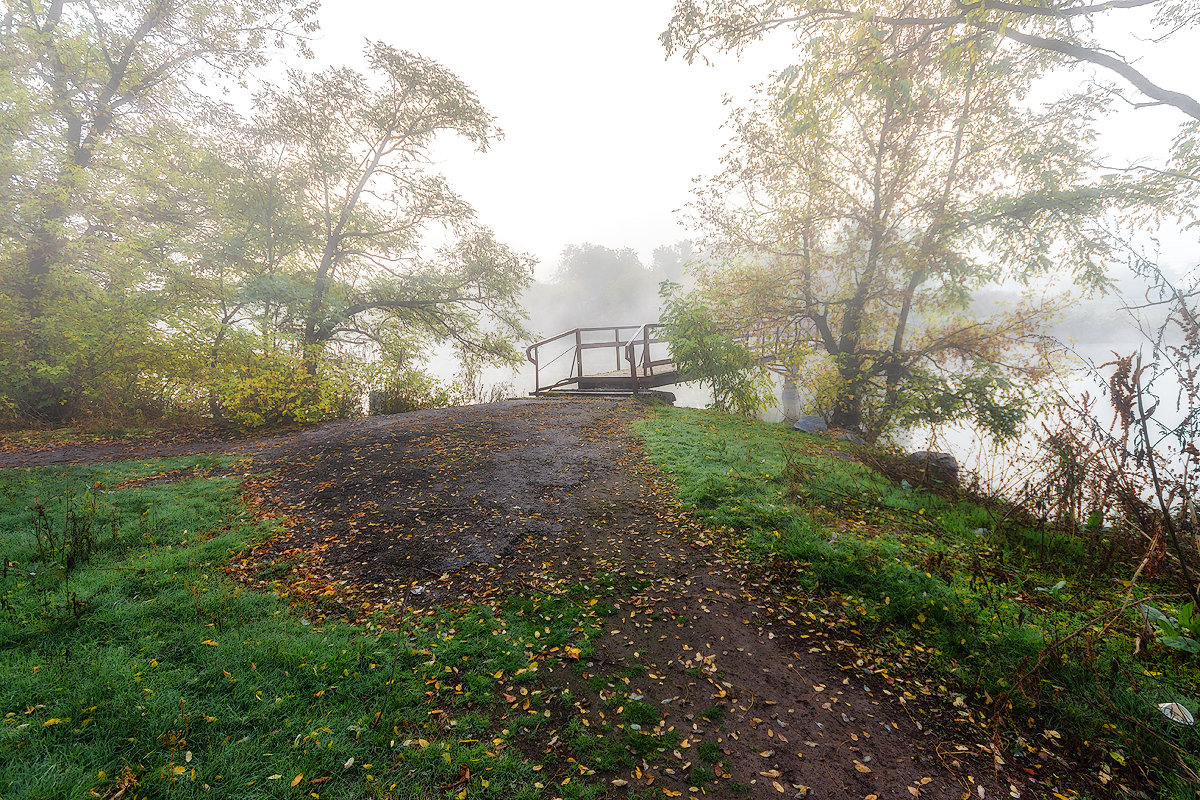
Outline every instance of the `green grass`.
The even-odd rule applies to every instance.
[[[225,572],[240,553],[272,532],[244,511],[237,477],[201,477],[236,470],[229,458],[203,457],[73,467],[0,471],[0,554],[5,560],[0,592],[0,776],[5,799],[99,796],[128,785],[127,797],[258,797],[389,798],[455,796],[464,789],[476,798],[538,798],[562,780],[557,763],[535,772],[553,717],[571,713],[571,695],[546,690],[538,672],[566,658],[568,645],[586,657],[609,600],[625,589],[611,581],[558,587],[489,604],[470,603],[407,613],[400,631],[371,621],[360,626],[332,619],[310,625],[306,608],[291,609],[276,595],[240,586]],[[579,738],[580,749],[605,765],[630,762],[620,731],[594,742]],[[569,796],[594,797],[599,778],[574,772]],[[150,484],[146,479],[166,473],[183,480]]]
[[[1180,759],[1200,770],[1200,736],[1195,729],[1173,724],[1157,713],[1157,702],[1180,702],[1196,713],[1200,660],[1158,645],[1136,659],[1132,654],[1138,618],[1132,611],[1101,638],[1098,630],[1086,630],[1050,657],[1024,687],[1014,686],[1014,676],[1031,668],[1051,643],[1118,603],[1135,565],[1110,561],[1106,571],[1095,557],[1096,544],[1072,535],[1022,526],[1000,519],[989,508],[903,487],[862,464],[838,455],[839,442],[792,433],[787,427],[706,411],[664,408],[638,427],[653,460],[674,476],[680,498],[709,525],[726,533],[730,546],[769,568],[787,591],[837,610],[893,654],[919,653],[933,676],[980,700],[1008,694],[1015,707],[1006,717],[1014,729],[1058,729],[1096,755],[1096,768],[1136,758],[1173,796],[1195,797],[1171,767]],[[1062,579],[1064,589],[1047,591]]]

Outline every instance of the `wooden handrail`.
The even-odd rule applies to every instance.
[[[621,358],[623,353],[629,363],[635,392],[639,391],[638,361],[634,350],[640,339],[643,349],[640,361],[643,369],[651,370],[656,366],[669,363],[669,359],[655,361],[650,358],[650,346],[665,341],[652,336],[649,332],[661,326],[657,323],[639,325],[580,327],[571,329],[531,344],[525,349],[526,359],[535,366],[535,393],[578,382],[584,376],[583,361],[583,350],[615,349],[617,370],[622,369]],[[540,383],[540,370],[569,353],[573,353],[571,370],[567,377],[544,387]],[[565,350],[547,362],[542,363],[539,350],[545,346],[567,339],[575,340]],[[613,339],[608,341],[588,342],[583,340],[584,333],[611,332]],[[630,339],[623,338],[628,331],[634,332]]]
[[[655,363],[650,360],[650,345],[664,341],[656,338],[652,340],[649,334],[650,330],[661,327],[660,323],[649,323],[641,325],[625,346],[626,359],[629,364],[631,380],[634,394],[640,393],[641,374],[643,370],[648,371],[652,374],[652,370]],[[635,348],[640,337],[642,341],[641,369],[634,357]]]

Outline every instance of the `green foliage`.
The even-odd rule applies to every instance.
[[[757,357],[746,347],[734,339],[729,330],[716,322],[712,309],[696,296],[680,294],[678,285],[664,282],[660,288],[665,307],[660,318],[664,324],[671,355],[679,369],[682,379],[698,381],[711,389],[713,397],[712,408],[750,415],[768,409],[773,401],[773,388],[768,372]]]
[[[1153,3],[1155,14],[1143,15],[1130,11],[1143,5],[1099,4],[1081,6],[1065,0],[1052,0],[1039,6],[958,4],[952,7],[881,0],[866,7],[851,3],[831,3],[814,6],[802,0],[677,0],[670,26],[659,37],[669,55],[678,51],[690,63],[706,50],[739,51],[768,32],[783,27],[794,33],[798,44],[821,56],[824,36],[859,16],[878,23],[871,33],[860,32],[861,48],[883,69],[908,49],[915,38],[935,45],[948,63],[965,55],[978,58],[986,55],[994,36],[1002,38],[1002,50],[1052,67],[1084,62],[1138,91],[1137,99],[1125,98],[1135,104],[1149,96],[1151,105],[1170,105],[1192,120],[1200,120],[1200,102],[1188,94],[1158,85],[1155,77],[1136,68],[1137,59],[1123,57],[1104,36],[1128,45],[1130,38],[1148,40],[1167,47],[1174,36],[1190,31],[1195,21],[1188,2]],[[876,88],[864,77],[862,89]],[[1090,85],[1090,76],[1081,81]]]
[[[1004,697],[1014,708],[991,706],[999,722],[1016,729],[1054,727],[1126,755],[1152,774],[1165,791],[1187,792],[1181,774],[1171,767],[1179,757],[1191,771],[1199,767],[1200,733],[1164,718],[1156,705],[1167,701],[1195,705],[1194,689],[1200,682],[1198,662],[1165,645],[1134,657],[1134,638],[1142,617],[1126,608],[1124,579],[1137,567],[1138,556],[1099,566],[1088,540],[1069,530],[1056,532],[1004,518],[989,508],[898,485],[872,469],[778,425],[709,412],[664,408],[639,428],[652,458],[673,475],[680,497],[753,564],[761,565],[782,595],[815,602],[899,654],[919,648],[933,679],[980,699]],[[1174,617],[1147,611],[1162,635],[1179,633],[1191,610],[1181,606]],[[1114,619],[1114,625],[1102,628],[1095,620]]]
[[[156,413],[157,396],[144,397],[140,375],[163,371],[161,321],[176,300],[162,289],[172,268],[185,261],[199,214],[194,190],[198,167],[199,127],[210,107],[191,87],[202,70],[210,80],[222,80],[264,63],[269,49],[312,31],[313,7],[290,2],[268,3],[257,0],[232,5],[194,0],[182,3],[146,3],[118,0],[102,5],[70,3],[30,4],[9,7],[0,41],[4,78],[0,83],[0,103],[6,119],[2,134],[4,198],[0,227],[0,390],[26,419],[57,421],[89,414],[121,416]]]
[[[1195,603],[1189,602],[1178,607],[1174,618],[1169,617],[1158,608],[1145,604],[1139,606],[1143,614],[1153,625],[1161,643],[1168,647],[1194,654],[1200,654],[1200,617],[1197,616]]]
[[[910,369],[905,378],[905,391],[897,397],[893,407],[887,410],[896,425],[903,427],[918,425],[938,425],[963,421],[974,423],[978,428],[1001,442],[1014,439],[1019,435],[1033,408],[1034,400],[1030,388],[1014,381],[1012,376],[994,364],[974,363],[963,370],[949,373],[928,371],[917,368]]]
[[[351,375],[340,375],[332,369],[326,369],[317,374],[310,374],[299,359],[278,353],[253,353],[244,361],[221,376],[212,391],[221,419],[249,428],[271,425],[318,422],[327,419],[351,416],[357,411],[361,388]]]
[[[499,134],[492,118],[463,80],[433,60],[372,41],[365,48],[369,74],[340,67],[310,74],[291,72],[287,87],[269,90],[258,97],[258,127],[269,132],[281,149],[281,164],[301,178],[291,198],[316,232],[303,256],[286,266],[303,279],[308,292],[298,317],[307,362],[338,342],[365,341],[408,363],[409,353],[389,351],[393,330],[404,330],[407,342],[416,334],[428,343],[451,342],[476,357],[503,363],[517,360],[510,338],[523,333],[518,297],[532,278],[531,260],[496,241],[491,231],[476,222],[473,209],[429,165],[428,151],[437,135],[458,135],[483,152]]]
[[[293,46],[304,53],[317,5],[303,2],[222,4],[199,0],[151,4],[118,0],[104,5],[59,3],[11,8],[0,35],[0,104],[9,122],[0,133],[0,175],[5,182],[0,217],[0,397],[4,414],[51,423],[92,415],[120,418],[202,413],[250,426],[322,419],[354,410],[346,397],[362,364],[376,359],[412,369],[439,344],[450,343],[472,358],[492,364],[516,361],[512,339],[522,334],[518,297],[531,278],[530,259],[503,246],[429,165],[428,149],[439,134],[458,134],[484,151],[498,134],[491,117],[463,81],[435,62],[376,42],[367,46],[368,75],[345,69],[288,73],[288,85],[259,93],[259,114],[251,124],[195,90],[197,84],[241,80],[248,69],[265,65],[272,50]],[[298,354],[305,374],[285,374]]]
[[[707,250],[718,258],[702,277],[703,301],[777,373],[805,376],[808,398],[835,427],[859,431],[871,442],[893,429],[918,422],[970,420],[1004,437],[1012,436],[1034,399],[1032,389],[1051,367],[1037,338],[1053,319],[1057,301],[1033,296],[985,316],[973,312],[972,294],[1000,283],[1032,285],[1055,275],[1091,289],[1104,283],[1104,265],[1120,243],[1107,231],[1106,214],[1118,207],[1152,208],[1156,203],[1118,179],[1099,179],[1087,170],[1089,126],[1104,100],[1088,96],[1032,109],[1024,98],[1046,65],[1038,59],[1003,50],[996,36],[979,34],[955,47],[895,30],[888,20],[853,14],[828,27],[812,23],[799,63],[783,71],[758,101],[730,115],[734,137],[722,169],[697,191],[691,209]],[[720,1],[702,4],[720,18],[731,6]],[[775,6],[765,3],[746,12],[770,16]],[[692,29],[678,18],[672,30]]]
[[[369,414],[392,414],[405,413],[426,408],[437,408],[463,404],[463,397],[461,391],[429,375],[412,370],[400,371],[388,371],[382,380],[377,379],[371,392]]]

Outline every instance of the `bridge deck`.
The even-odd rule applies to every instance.
[[[583,391],[633,391],[633,379],[628,369],[580,376],[578,380],[578,388]],[[674,364],[666,364],[655,368],[653,372],[641,369],[638,382],[641,389],[660,387],[678,382],[678,371]]]

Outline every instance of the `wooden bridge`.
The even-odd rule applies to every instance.
[[[526,350],[526,356],[535,367],[535,396],[557,391],[584,394],[636,394],[642,391],[679,382],[678,370],[666,351],[666,340],[656,336],[661,324],[651,323],[635,326],[585,327],[572,329],[530,345]],[[613,351],[605,354],[598,354],[593,351]],[[589,353],[586,366],[584,353]],[[615,368],[604,371],[610,364]],[[562,360],[569,355],[570,362]]]

